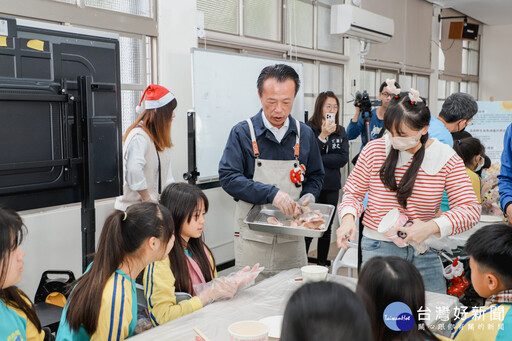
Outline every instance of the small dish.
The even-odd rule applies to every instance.
[[[259,322],[261,322],[265,324],[269,327],[269,331],[268,336],[272,338],[279,339],[281,335],[281,329],[283,317],[282,315],[277,315],[275,316],[270,316],[259,320]]]

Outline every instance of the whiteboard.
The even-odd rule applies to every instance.
[[[281,63],[289,65],[295,69],[302,83],[293,105],[292,114],[295,119],[304,120],[303,66],[301,62],[281,59],[275,59],[199,49],[193,49],[192,53],[194,109],[196,113],[196,159],[197,169],[200,173],[198,181],[216,180],[218,176],[218,165],[223,153],[228,136],[233,126],[242,121],[255,115],[261,108],[261,104],[257,91],[257,79],[262,69],[266,66]]]

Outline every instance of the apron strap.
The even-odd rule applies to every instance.
[[[300,154],[300,123],[297,119],[296,121],[297,129],[298,132],[296,138],[296,143],[294,149],[294,155],[296,159],[298,159]]]
[[[256,158],[260,157],[259,156],[259,151],[258,146],[256,140],[254,128],[252,122],[250,118],[246,119],[247,123],[248,123],[251,137],[252,143],[253,152]]]

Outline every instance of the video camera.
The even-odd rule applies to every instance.
[[[359,91],[356,92],[354,102],[354,106],[359,107],[363,118],[365,121],[369,121],[371,117],[371,111],[372,107],[382,105],[382,101],[380,100],[370,100],[368,93],[365,89],[362,93]]]

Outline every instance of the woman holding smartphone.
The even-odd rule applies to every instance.
[[[338,202],[339,194],[341,187],[341,174],[340,169],[347,163],[349,156],[349,149],[348,138],[344,127],[339,124],[339,100],[332,91],[324,91],[317,96],[314,113],[308,123],[317,137],[318,146],[319,146],[325,171],[325,176],[322,189],[318,198],[317,203],[329,204],[336,207]],[[332,219],[325,234],[318,239],[318,254],[317,261],[318,265],[327,265],[327,256],[329,251]],[[306,250],[308,251],[312,238],[306,238]]]

